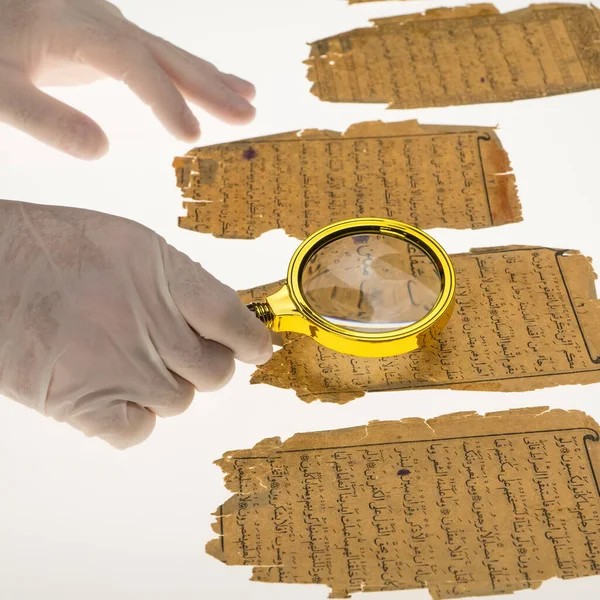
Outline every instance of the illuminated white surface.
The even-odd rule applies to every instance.
[[[326,587],[249,583],[250,568],[228,567],[204,554],[204,544],[212,537],[210,513],[229,496],[212,461],[228,450],[249,447],[265,437],[366,424],[369,420],[426,417],[466,410],[488,411],[540,405],[584,410],[600,421],[599,386],[564,387],[512,395],[438,390],[369,395],[344,406],[300,402],[291,391],[247,384],[252,368],[240,364],[231,385],[219,392],[198,397],[188,414],[160,422],[150,440],[123,454],[5,399],[0,399],[0,599],[5,600],[122,600],[131,598],[148,600],[325,599]],[[120,0],[116,2],[130,20],[257,84],[257,121],[244,128],[229,127],[199,113],[204,131],[203,144],[312,127],[342,130],[356,121],[419,119],[422,123],[500,126],[499,133],[516,173],[525,221],[520,224],[473,232],[438,230],[431,232],[451,253],[475,247],[521,243],[577,248],[595,259],[600,270],[600,206],[598,188],[599,91],[515,103],[389,112],[382,106],[325,104],[310,96],[303,63],[309,49],[304,43],[367,23],[369,17],[416,12],[436,5],[424,2],[394,2],[348,7],[343,0],[220,0],[211,3],[199,0]],[[98,163],[83,163],[58,153],[17,132],[0,126],[0,197],[33,202],[85,207],[136,219],[160,233],[231,286],[243,288],[281,278],[297,242],[280,232],[268,233],[255,242],[221,240],[177,229],[176,218],[182,211],[170,162],[189,147],[170,138],[146,107],[118,83],[102,82],[84,88],[55,90],[55,94],[92,116],[107,130],[112,146],[110,154]],[[568,595],[582,599],[599,597],[600,578],[545,582],[538,591],[518,593],[517,599],[557,600]],[[385,600],[426,600],[427,590],[385,593]],[[503,1],[498,5],[504,12],[525,6],[526,2]]]

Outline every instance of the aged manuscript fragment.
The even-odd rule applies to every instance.
[[[397,109],[512,101],[600,88],[600,11],[593,6],[572,4],[542,4],[502,15],[491,3],[464,7],[432,9],[424,13],[372,20],[374,25],[333,36],[313,43],[309,60],[308,79],[314,82],[311,92],[322,100],[331,102],[386,103]]]
[[[227,488],[235,494],[218,509],[215,530],[220,536],[207,544],[207,552],[229,565],[254,566],[252,580],[265,582],[326,584],[333,598],[348,598],[352,592],[427,588],[434,599],[508,593],[538,587],[553,576],[567,579],[600,574],[600,463],[599,426],[582,412],[538,408],[487,414],[457,413],[426,421],[419,419],[371,423],[367,426],[333,431],[297,434],[284,443],[278,438],[265,439],[252,449],[226,453],[218,463],[225,473]]]
[[[336,221],[357,217],[387,217],[422,227],[481,228],[521,221],[521,210],[508,157],[493,129],[463,126],[459,127],[428,125],[409,121],[396,123],[368,122],[352,125],[344,134],[332,131],[305,130],[195,149],[174,161],[178,186],[183,190],[187,215],[179,220],[180,227],[227,238],[256,238],[266,231],[282,228],[289,235],[302,239],[324,226]]]
[[[456,307],[448,324],[439,337],[423,348],[408,354],[383,359],[361,358],[337,353],[318,345],[308,336],[287,336],[285,345],[253,375],[252,382],[294,389],[299,397],[306,401],[346,402],[362,396],[365,392],[422,388],[443,388],[497,391],[521,391],[563,384],[586,384],[600,381],[600,301],[596,299],[595,282],[596,276],[588,259],[576,251],[524,246],[511,246],[475,250],[452,256],[457,278]],[[241,293],[245,300],[258,300],[278,288],[274,285]]]

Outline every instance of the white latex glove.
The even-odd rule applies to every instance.
[[[191,143],[198,138],[200,131],[198,122],[186,103],[185,97],[219,118],[230,123],[246,123],[254,118],[255,111],[251,104],[255,91],[252,84],[235,76],[220,72],[215,66],[139,28],[125,18],[115,6],[103,0],[0,0],[0,119],[47,144],[80,158],[94,159],[104,155],[108,148],[108,141],[103,131],[92,119],[39,90],[36,85],[67,85],[90,82],[101,76],[109,76],[124,82],[146,103],[169,131],[178,138]]]
[[[0,393],[59,421],[66,422],[90,436],[98,436],[119,449],[142,442],[153,430],[156,415],[165,417],[182,413],[192,401],[195,388],[201,392],[218,389],[230,379],[234,370],[234,358],[253,364],[265,363],[273,352],[267,328],[239,301],[237,294],[149,229],[131,221],[87,210],[0,201]]]

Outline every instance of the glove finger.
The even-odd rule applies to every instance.
[[[253,100],[256,94],[255,86],[250,82],[235,75],[221,72],[215,65],[182,49],[165,40],[138,29],[141,40],[147,40],[149,37],[151,41],[149,44],[150,48],[165,48],[173,57],[175,61],[175,55],[178,60],[189,65],[193,69],[201,70],[206,73],[219,78],[230,88],[249,102]]]
[[[197,333],[191,329],[182,317],[181,327],[158,328],[161,331],[153,331],[152,337],[156,350],[164,364],[178,380],[184,381],[190,387],[192,399],[194,394],[194,388],[200,392],[210,392],[223,388],[230,380],[235,370],[234,357],[232,351],[219,343],[199,337]],[[156,405],[148,403],[148,407],[156,411]]]
[[[256,89],[253,84],[232,74],[221,73],[220,77],[224,82],[227,85],[234,91],[245,99],[250,102],[256,97]]]
[[[101,158],[108,151],[108,141],[102,129],[91,119],[82,113],[39,90],[33,83],[23,76],[5,68],[0,70],[0,78],[3,83],[0,87],[0,120],[16,128],[46,144],[78,158],[91,160]]]
[[[149,375],[145,388],[133,391],[125,397],[130,401],[150,410],[157,415],[164,418],[179,416],[187,410],[193,401],[195,393],[194,386],[185,379],[161,364],[155,372]]]
[[[230,81],[225,82],[222,77],[222,73],[213,65],[186,52],[159,38],[148,34],[147,46],[156,61],[171,77],[186,97],[205,110],[224,121],[235,124],[246,124],[254,118],[256,112],[253,106],[235,89],[230,85]]]
[[[155,426],[156,416],[154,412],[133,402],[121,400],[115,400],[108,403],[81,403],[81,408],[68,419],[68,423],[89,437],[98,437],[118,449],[126,449],[139,444],[148,438]]]
[[[115,35],[108,44],[106,39],[83,41],[78,53],[82,60],[113,78],[123,82],[146,104],[151,108],[156,116],[170,133],[180,139],[191,142],[196,141],[200,133],[199,124],[182,95],[169,76],[154,59],[141,43],[123,36]]]
[[[167,279],[172,298],[184,318],[195,331],[205,339],[214,341],[230,349],[238,360],[253,364],[262,364],[269,359],[273,351],[269,331],[241,301],[235,291],[216,279],[188,257],[170,246],[166,246],[164,260]]]

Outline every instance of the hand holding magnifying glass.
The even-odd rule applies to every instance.
[[[372,218],[347,220],[323,228],[305,240],[293,255],[288,271],[287,282],[281,289],[261,302],[250,304],[249,308],[274,332],[288,331],[308,335],[324,346],[346,354],[368,357],[390,356],[409,352],[424,345],[428,336],[438,336],[450,317],[454,306],[455,274],[449,256],[435,240],[419,229],[396,221]]]

